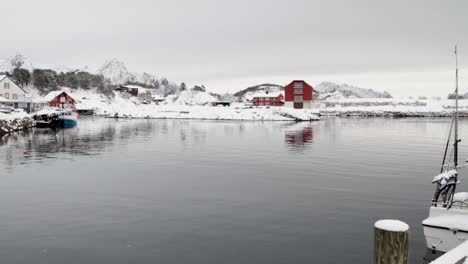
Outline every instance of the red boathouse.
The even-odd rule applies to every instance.
[[[76,100],[65,91],[52,91],[44,97],[44,101],[51,107],[68,108],[75,108]]]
[[[293,107],[298,109],[307,108],[312,108],[313,92],[313,87],[302,80],[295,80],[285,87],[285,106],[289,107]]]
[[[279,93],[266,93],[262,94],[257,94],[253,96],[252,102],[254,106],[282,106],[284,103],[284,98],[283,94]]]

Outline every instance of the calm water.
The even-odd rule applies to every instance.
[[[438,170],[448,126],[448,119],[331,119],[313,123],[188,121],[180,120],[133,120],[81,119],[78,128],[54,133],[37,131],[32,133],[5,137],[0,140],[0,254],[2,263],[298,263],[371,263],[373,254],[373,223],[378,219],[395,218],[408,222],[411,227],[410,263],[422,263],[426,253],[420,221],[426,217],[433,190],[429,180]],[[462,121],[461,130],[468,131],[468,122]],[[468,156],[463,143],[461,158]]]

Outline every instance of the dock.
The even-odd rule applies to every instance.
[[[435,260],[435,261],[431,262],[431,264],[459,264],[468,263],[467,258],[468,260],[468,240],[463,243],[457,247],[447,252],[443,255]]]

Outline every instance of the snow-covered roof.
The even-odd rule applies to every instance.
[[[63,93],[64,93],[75,101],[78,101],[66,91],[62,90],[58,90],[60,91],[52,91],[47,94],[43,99],[44,102],[49,102],[53,100],[58,96]]]
[[[0,81],[1,81],[6,77],[8,76],[6,75],[0,75]]]

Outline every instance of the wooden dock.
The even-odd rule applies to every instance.
[[[405,223],[398,220],[380,220],[375,223],[374,228],[374,264],[408,264],[409,232],[409,226]],[[430,263],[431,264],[468,264],[468,240],[465,241],[457,247],[447,252],[446,253]]]
[[[462,244],[446,253],[432,262],[430,263],[433,264],[459,264],[468,263],[467,258],[468,260],[468,240],[463,243]]]

